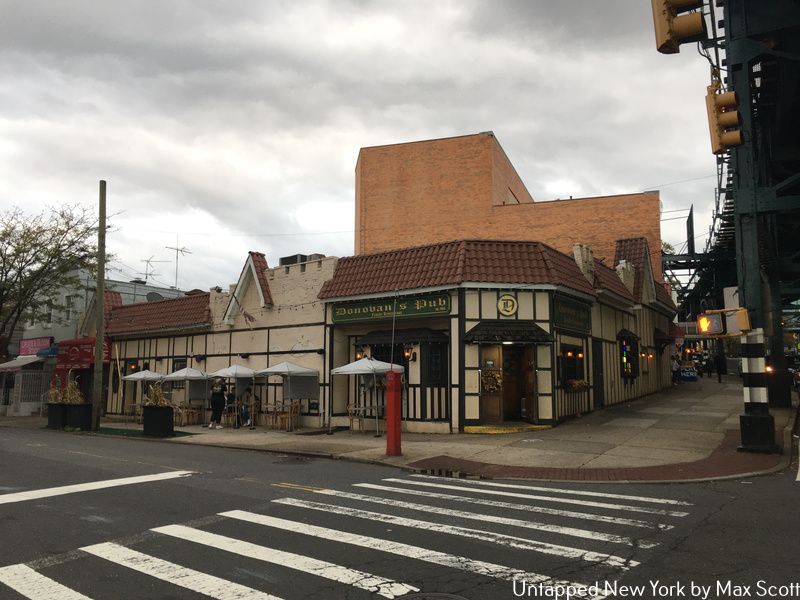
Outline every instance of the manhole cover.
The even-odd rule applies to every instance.
[[[403,600],[470,600],[460,595],[446,593],[422,592],[420,593],[414,593],[403,596]]]

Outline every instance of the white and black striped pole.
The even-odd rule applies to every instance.
[[[741,340],[742,371],[745,413],[740,416],[741,444],[738,451],[766,453],[780,453],[780,449],[775,443],[775,430],[774,417],[769,413],[768,398],[768,382],[766,370],[764,338],[763,328],[756,328],[742,335]]]

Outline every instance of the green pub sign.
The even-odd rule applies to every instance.
[[[591,308],[587,305],[581,302],[559,296],[554,297],[554,324],[556,328],[566,329],[578,332],[587,333],[591,332]]]
[[[420,296],[396,298],[378,299],[363,301],[333,304],[332,313],[332,323],[340,323],[386,319],[394,317],[399,318],[449,314],[451,309],[451,299],[448,292]]]

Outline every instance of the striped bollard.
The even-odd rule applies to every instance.
[[[780,453],[780,449],[775,443],[775,432],[774,417],[769,413],[768,400],[768,383],[766,370],[764,338],[763,329],[757,328],[741,336],[742,372],[745,414],[740,415],[741,445],[737,449],[744,452]]]

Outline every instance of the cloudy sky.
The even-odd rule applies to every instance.
[[[116,258],[109,268],[110,278],[128,280],[143,272],[152,256],[155,282],[175,284],[174,245],[192,252],[180,258],[178,286],[185,289],[227,285],[237,279],[248,250],[263,251],[272,266],[284,255],[315,252],[343,256],[353,253],[354,167],[360,147],[493,131],[536,201],[660,189],[665,219],[680,217],[694,204],[696,235],[706,234],[710,224],[715,178],[703,101],[709,66],[690,44],[675,56],[656,53],[649,3],[640,0],[394,1],[343,0],[269,1],[160,0],[156,2],[0,0],[0,210],[19,206],[32,213],[57,204],[97,205],[98,179],[108,180],[108,209],[114,228],[107,241]],[[683,219],[662,222],[662,238],[680,247],[686,238]]]

